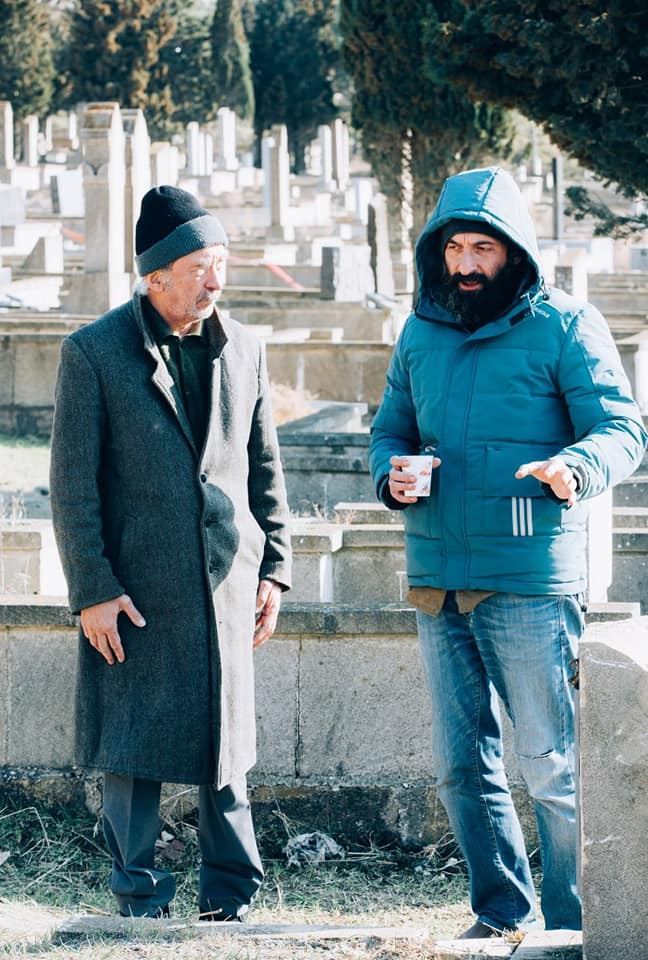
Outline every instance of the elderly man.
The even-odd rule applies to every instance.
[[[290,546],[285,493],[262,346],[250,332],[215,309],[225,281],[227,237],[220,222],[180,188],[160,186],[144,195],[136,231],[136,266],[143,280],[132,299],[65,339],[61,352],[52,443],[51,491],[54,526],[69,589],[70,605],[81,621],[76,706],[77,761],[81,766],[104,770],[104,831],[113,861],[111,885],[122,915],[165,916],[176,889],[172,875],[154,866],[154,848],[159,829],[160,788],[163,781],[199,784],[200,912],[205,919],[242,919],[263,878],[246,791],[246,772],[255,762],[253,650],[274,633],[282,591],[290,586]]]
[[[399,339],[388,374],[386,391],[373,425],[370,462],[379,497],[392,509],[404,509],[408,577],[433,707],[433,769],[437,788],[468,865],[475,922],[462,936],[477,939],[528,925],[535,917],[535,895],[526,852],[504,772],[497,694],[513,722],[515,752],[536,812],[543,868],[542,907],[546,928],[580,928],[581,918],[576,882],[574,707],[569,671],[583,627],[587,500],[628,476],[642,459],[646,435],[607,325],[596,309],[544,284],[534,228],[515,182],[500,168],[473,170],[448,179],[416,247],[421,296]],[[417,497],[407,455],[434,454],[430,497]]]

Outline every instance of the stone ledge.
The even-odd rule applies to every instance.
[[[300,603],[287,602],[282,606],[276,637],[300,635],[333,636],[361,635],[367,637],[386,635],[414,635],[416,631],[415,609],[404,603],[374,604]],[[0,627],[28,626],[75,627],[78,621],[68,610],[66,597],[0,595]],[[595,622],[632,619],[639,614],[639,603],[611,603],[607,604],[592,604],[587,615],[588,622]]]

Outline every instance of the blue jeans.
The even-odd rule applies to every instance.
[[[523,596],[497,593],[480,602],[470,614],[459,614],[454,592],[448,592],[443,608],[436,618],[417,611],[419,636],[432,703],[433,725],[432,733],[433,773],[436,787],[469,868],[472,909],[481,921],[499,929],[514,929],[535,919],[535,894],[523,837],[504,771],[498,694],[513,724],[515,753],[535,808],[543,869],[541,903],[546,929],[581,929],[581,912],[576,883],[574,696],[567,677],[585,624],[579,601],[573,596]]]

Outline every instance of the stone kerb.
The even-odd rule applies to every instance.
[[[648,875],[648,807],[645,802],[648,783],[648,618],[644,617],[626,623],[597,625],[587,630],[580,647],[581,843],[585,960],[636,960],[645,955],[648,941],[648,914],[645,907],[645,888]]]

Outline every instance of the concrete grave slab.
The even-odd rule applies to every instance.
[[[582,944],[583,936],[581,931],[565,930],[548,930],[528,933],[522,943],[518,946],[513,955],[516,960],[581,960],[583,953]],[[617,960],[611,956],[608,960]]]
[[[72,763],[73,700],[71,696],[76,668],[76,634],[72,631],[55,629],[12,631],[8,652],[8,662],[11,678],[8,701],[7,763],[14,766],[31,765],[46,767],[66,767]]]
[[[202,921],[155,920],[150,918],[124,918],[112,916],[77,915],[61,925],[57,931],[60,936],[96,935],[105,934],[128,936],[135,932],[140,933],[146,930],[169,933],[190,930],[200,936],[218,938],[224,936],[234,936],[241,939],[257,939],[306,941],[327,939],[336,940],[389,940],[393,939],[416,940],[426,939],[427,932],[424,928],[412,926],[387,927],[383,926],[359,926],[288,924],[242,924],[238,922],[227,922],[213,923]]]
[[[295,776],[295,759],[297,747],[298,715],[299,640],[294,639],[273,639],[256,651],[255,656],[257,718],[257,751],[259,759],[255,772],[267,782]]]
[[[620,623],[594,625],[587,630],[580,644],[580,758],[582,887],[584,926],[584,957],[588,960],[636,960],[646,955],[648,940],[648,914],[645,907],[645,890],[648,873],[648,808],[643,800],[648,782],[648,619],[644,617]]]

